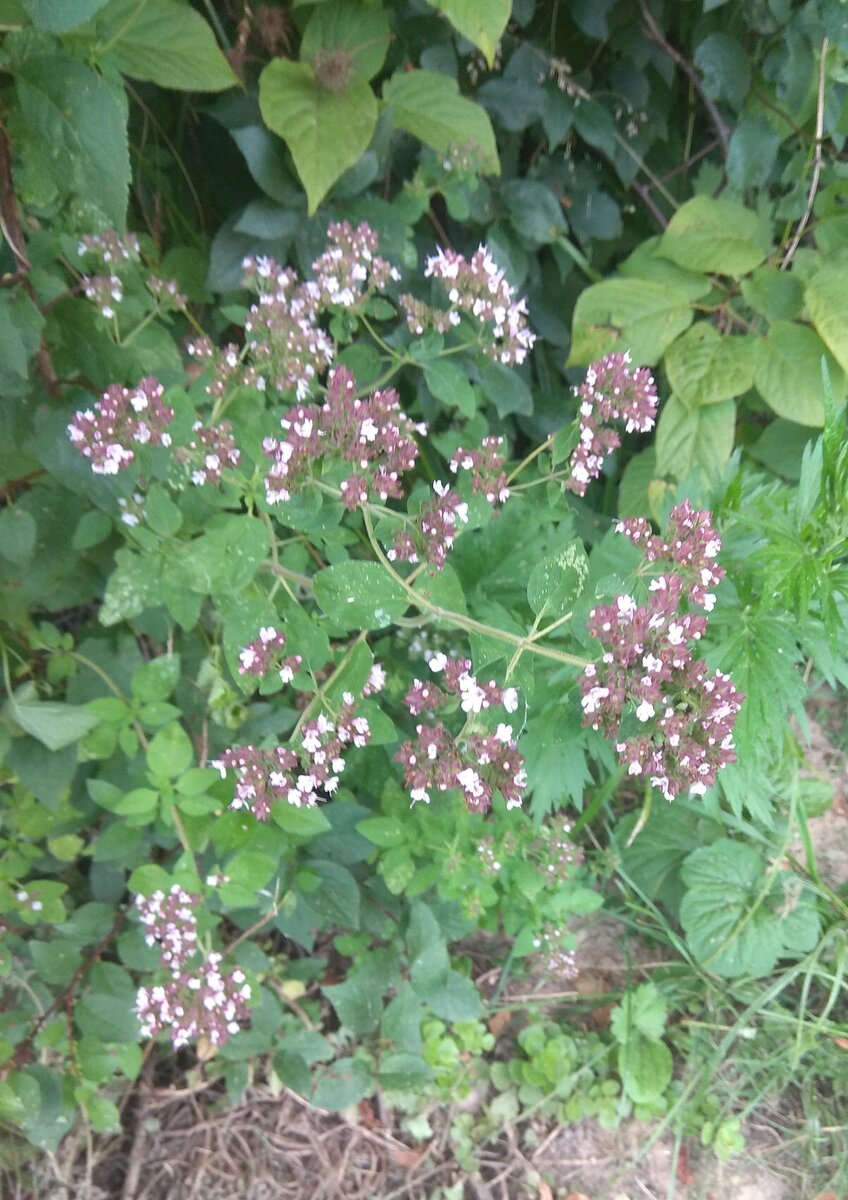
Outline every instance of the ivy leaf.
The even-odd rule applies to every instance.
[[[727,461],[732,451],[735,433],[735,406],[731,400],[712,404],[700,409],[689,408],[677,395],[672,395],[662,408],[656,431],[656,466],[659,475],[671,475],[678,479],[683,479],[696,464],[710,474],[721,468]]]
[[[259,101],[261,113],[268,127],[286,141],[307,195],[309,216],[313,214],[333,184],[367,149],[377,122],[377,102],[366,80],[353,74],[338,91],[320,85],[311,65],[277,58],[264,68],[259,81]]]
[[[662,236],[657,252],[691,271],[715,273],[737,277],[748,274],[764,260],[765,252],[758,241],[758,219],[756,214],[735,201],[698,195],[686,202],[675,212]]]
[[[391,107],[395,126],[410,133],[440,154],[445,154],[453,147],[475,145],[479,148],[484,173],[500,174],[500,166],[494,134],[489,117],[481,106],[460,95],[455,81],[444,75],[425,70],[396,73],[383,87],[383,102]]]
[[[210,25],[189,6],[169,0],[113,0],[103,18],[108,20],[103,35],[102,54],[124,74],[136,79],[153,82],[162,87],[185,91],[218,92],[236,85],[239,81],[217,44]]]
[[[607,280],[589,287],[580,293],[573,313],[572,345],[567,365],[586,365],[611,352],[629,350],[636,364],[655,365],[668,345],[691,325],[693,318],[691,305],[692,289],[676,283],[663,283],[643,279],[627,278]]]
[[[497,47],[509,19],[512,7],[511,0],[428,0],[429,4],[443,14],[457,31],[481,51],[491,70]]]
[[[758,343],[754,338],[745,336],[721,337],[713,325],[699,321],[672,344],[666,352],[664,363],[669,382],[674,391],[691,409],[731,399],[742,394],[752,387]]]
[[[350,560],[319,571],[314,577],[313,583],[315,596],[320,606],[336,625],[343,629],[377,629],[387,626],[405,611],[409,602],[405,591],[379,564]]]
[[[747,975],[758,977],[771,973],[780,957],[795,956],[812,948],[818,937],[819,917],[798,879],[786,871],[768,878],[762,858],[751,846],[722,837],[708,847],[699,848],[689,855],[682,868],[683,880],[689,889],[681,904],[680,917],[692,953],[714,973],[729,978]]]
[[[848,372],[848,285],[844,266],[822,266],[807,282],[804,299],[812,321],[818,333],[843,370]]]
[[[821,428],[824,423],[824,406],[821,382],[821,357],[825,356],[835,397],[839,402],[845,394],[845,373],[827,351],[825,344],[812,328],[781,320],[772,326],[767,337],[760,345],[754,380],[757,389],[770,408],[779,416],[798,424]]]

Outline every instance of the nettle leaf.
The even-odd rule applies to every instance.
[[[380,6],[351,0],[326,0],[315,9],[304,30],[300,48],[300,60],[316,66],[316,56],[341,51],[350,56],[346,61],[349,70],[369,81],[378,72],[384,63],[390,40],[391,32],[387,17]]]
[[[561,616],[570,609],[582,592],[588,570],[588,560],[582,542],[576,539],[561,550],[543,559],[533,568],[528,582],[527,595],[531,609],[538,615],[547,614],[553,617]]]
[[[728,460],[733,448],[735,433],[735,405],[731,400],[711,404],[703,408],[690,408],[675,394],[662,407],[657,425],[655,446],[657,472],[661,475],[671,475],[678,479],[683,479],[696,464],[709,473],[719,470]]]
[[[23,7],[30,19],[36,27],[53,33],[65,33],[86,22],[108,3],[108,0],[22,0]]]
[[[395,126],[410,133],[440,154],[445,154],[453,147],[475,145],[479,148],[484,173],[500,174],[500,166],[494,134],[489,117],[482,107],[460,95],[455,80],[433,71],[415,70],[409,72],[398,72],[383,86],[383,102],[391,107]]]
[[[689,270],[708,272],[738,277],[749,273],[763,261],[767,253],[759,243],[759,227],[757,215],[735,201],[700,195],[689,200],[676,211],[662,236],[657,252]]]
[[[815,907],[801,887],[801,880],[787,872],[769,875],[762,857],[750,846],[722,837],[710,846],[698,849],[688,856],[682,868],[683,879],[689,890],[681,903],[680,916],[691,952],[714,973],[730,978],[748,975],[758,977],[771,973],[780,957],[796,957],[816,945],[819,929],[819,918]]]
[[[744,116],[730,137],[726,168],[730,186],[740,192],[750,188],[761,188],[767,183],[774,167],[781,141],[781,137],[762,116],[756,114]]]
[[[824,403],[821,382],[821,358],[825,357],[835,398],[839,401],[845,396],[846,378],[841,368],[828,352],[824,342],[812,328],[781,320],[772,326],[767,337],[760,345],[754,379],[756,387],[763,399],[777,415],[798,424],[821,428],[824,423]]]
[[[690,326],[694,315],[691,307],[692,289],[681,285],[634,278],[608,280],[591,286],[581,292],[574,310],[571,349],[567,365],[587,365],[609,353],[629,350],[636,364],[655,365],[669,344]]]
[[[236,85],[239,81],[217,44],[208,22],[190,7],[171,0],[113,0],[103,18],[108,20],[101,52],[123,73],[133,78],[153,82],[163,87],[186,91],[218,92]]]
[[[379,564],[350,560],[317,572],[313,579],[314,593],[319,605],[335,624],[343,629],[377,629],[387,626],[404,613],[409,603],[406,592]]]
[[[430,5],[444,15],[457,31],[480,50],[491,70],[499,41],[506,27],[512,8],[511,0],[426,0]]]
[[[845,266],[830,265],[817,270],[807,281],[804,297],[807,308],[816,330],[844,371],[848,372],[848,283]]]
[[[741,395],[752,387],[759,341],[750,336],[722,337],[713,325],[706,322],[698,322],[672,344],[666,352],[664,363],[669,382],[674,392],[690,407],[695,408],[731,399]]]
[[[371,140],[377,121],[377,101],[367,81],[359,75],[351,75],[337,91],[321,85],[311,65],[276,58],[264,68],[259,81],[259,105],[265,124],[286,142],[307,195],[309,216],[313,214],[335,181],[360,158]]]

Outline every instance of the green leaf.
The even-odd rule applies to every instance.
[[[801,310],[803,295],[802,285],[797,277],[788,271],[782,271],[775,267],[764,265],[753,272],[751,276],[741,281],[741,292],[746,304],[770,321],[788,320],[798,316]]]
[[[383,996],[397,974],[397,955],[388,949],[377,949],[367,954],[362,963],[342,984],[322,987],[323,991],[334,1007],[342,1024],[358,1037],[377,1028],[383,1009]]]
[[[35,547],[37,531],[36,521],[31,514],[19,505],[11,505],[0,510],[0,554],[16,565],[23,565],[31,558]]]
[[[352,1106],[374,1089],[374,1081],[368,1066],[364,1061],[351,1057],[337,1060],[321,1074],[310,1099],[315,1106],[333,1111],[339,1111]]]
[[[288,804],[275,804],[272,811],[272,818],[286,833],[300,838],[311,839],[331,829],[330,823],[324,813],[318,808],[297,808]]]
[[[514,370],[501,363],[488,361],[480,369],[480,382],[485,394],[494,404],[500,418],[511,414],[530,415],[533,410],[533,399],[529,388],[520,375]]]
[[[406,841],[407,836],[405,823],[394,817],[373,817],[358,822],[355,829],[376,846],[386,848],[399,845]]]
[[[439,987],[426,992],[425,998],[435,1015],[446,1021],[469,1021],[478,1019],[482,1009],[481,999],[479,993],[471,980],[452,969],[443,984]]]
[[[699,848],[689,855],[683,866],[683,879],[689,889],[681,904],[680,915],[690,949],[698,960],[716,974],[730,978],[744,975],[761,976],[771,973],[780,957],[794,957],[815,945],[819,928],[818,915],[807,894],[799,890],[800,881],[786,872],[767,875],[764,861],[751,846],[722,837],[708,847]]]
[[[154,532],[167,537],[171,536],[178,531],[182,523],[182,514],[165,489],[157,484],[153,484],[148,491],[145,503],[146,522]]]
[[[804,297],[806,305],[815,328],[843,370],[848,373],[848,283],[845,266],[828,265],[818,270],[807,281]]]
[[[428,0],[429,4],[443,14],[458,32],[480,50],[491,70],[493,65],[496,51],[509,19],[512,6],[511,0]]]
[[[406,592],[379,564],[350,560],[317,572],[313,579],[314,593],[319,605],[335,624],[345,630],[360,629],[378,629],[387,626],[404,613],[409,603]]]
[[[308,893],[308,905],[322,917],[329,927],[335,925],[345,928],[358,928],[360,920],[360,890],[354,876],[344,867],[329,860],[319,859],[310,859],[307,867],[318,877],[319,883],[318,887]]]
[[[58,702],[30,700],[18,700],[13,696],[9,702],[9,711],[14,721],[23,729],[51,751],[59,750],[79,740],[99,723],[97,717],[82,707]]]
[[[716,199],[699,194],[683,204],[674,214],[661,238],[657,252],[689,270],[720,274],[738,277],[749,273],[763,261],[765,253],[758,240],[758,219],[756,214],[735,201],[727,199]]]
[[[108,580],[99,616],[100,623],[106,626],[114,625],[124,619],[136,616],[146,608],[155,604],[159,599],[159,575],[160,565],[158,560],[139,554],[128,548],[122,548],[115,555],[116,568]]]
[[[580,293],[573,313],[572,345],[567,365],[586,365],[611,352],[629,350],[635,363],[653,365],[659,360],[668,345],[691,325],[694,315],[691,306],[692,288],[642,279],[626,278],[609,280],[590,286]]]
[[[696,464],[708,474],[718,470],[726,463],[732,451],[735,433],[735,404],[731,401],[712,404],[700,409],[690,409],[678,396],[672,395],[661,410],[656,432],[656,464],[658,474],[683,479]]]
[[[6,396],[22,396],[28,388],[28,363],[38,349],[44,318],[29,296],[19,288],[6,290],[0,294],[0,388]],[[16,181],[20,186],[20,175],[16,172]]]
[[[538,616],[545,614],[554,617],[558,617],[569,611],[582,592],[588,570],[588,560],[581,541],[575,540],[559,551],[539,561],[531,572],[527,589],[528,600],[531,608]]]
[[[824,406],[820,375],[821,358],[825,355],[835,396],[840,401],[845,393],[845,374],[829,354],[824,343],[813,329],[794,323],[781,321],[774,324],[765,340],[760,345],[754,380],[757,390],[768,405],[777,415],[798,424],[822,428],[824,421]]]
[[[346,52],[349,56],[346,64],[356,74],[369,81],[382,67],[389,45],[391,32],[388,20],[381,7],[372,3],[363,3],[358,0],[324,0],[314,11],[304,30],[300,48],[300,60],[316,67],[316,56],[328,52]]]
[[[182,726],[175,722],[158,731],[150,743],[146,753],[147,765],[152,774],[158,777],[176,778],[188,769],[194,757],[194,753],[191,741]]]
[[[662,1037],[668,1013],[666,1001],[655,984],[649,982],[640,985],[632,992],[627,993],[620,1004],[612,1009],[610,1016],[610,1027],[614,1037],[623,1044],[628,1038],[633,1029],[652,1041],[659,1041]]]
[[[179,655],[162,655],[144,664],[134,673],[132,681],[132,693],[135,700],[142,703],[149,703],[166,700],[173,690],[180,676],[181,660]]]
[[[722,337],[712,324],[698,321],[666,350],[664,362],[670,385],[677,396],[691,408],[718,403],[741,395],[752,387],[758,343],[754,338],[746,336]]]
[[[72,547],[77,550],[85,550],[100,544],[108,537],[112,529],[112,521],[106,513],[99,510],[92,510],[83,514],[77,526],[73,536]]]
[[[527,180],[512,180],[502,189],[502,197],[508,211],[513,228],[521,235],[538,246],[553,242],[566,231],[566,224],[561,205],[550,188],[539,182]]]
[[[129,974],[115,964],[102,962],[94,965],[87,977],[87,993],[75,1006],[74,1017],[82,1033],[97,1038],[100,1042],[134,1043],[139,1040],[138,1019],[133,1011],[136,995],[136,988]]]
[[[65,33],[84,23],[105,6],[108,0],[23,0],[23,6],[35,27],[54,33]]]
[[[259,79],[259,101],[261,113],[268,127],[286,141],[307,195],[309,215],[313,214],[333,184],[367,149],[376,125],[377,102],[366,80],[357,75],[351,76],[343,90],[333,91],[321,86],[309,64],[276,58],[265,67]]]
[[[664,1043],[651,1040],[637,1033],[628,1038],[618,1051],[618,1066],[625,1092],[635,1104],[649,1103],[661,1097],[671,1081],[673,1069],[672,1053]]]
[[[238,84],[238,79],[218,46],[209,24],[189,6],[169,0],[113,0],[103,19],[110,20],[105,43],[95,49],[130,77],[155,83],[162,87],[185,91],[219,92]]]
[[[710,97],[716,100],[726,100],[737,110],[741,107],[750,88],[751,74],[751,62],[745,47],[735,38],[728,34],[720,32],[708,35],[695,49],[694,64],[702,74],[704,89]]]
[[[467,418],[473,417],[476,410],[476,401],[473,389],[466,375],[454,364],[445,360],[437,360],[425,367],[424,374],[425,384],[432,395],[450,407],[458,409],[461,414]]]
[[[406,1051],[383,1054],[380,1060],[379,1082],[383,1088],[415,1091],[429,1082],[433,1075],[433,1069],[419,1055]]]
[[[15,115],[15,133],[27,147],[26,165],[22,180],[16,173],[16,182],[22,183],[25,197],[34,184],[44,195],[45,184],[52,195],[64,196],[74,192],[96,206],[117,229],[124,229],[130,174],[127,134],[128,103],[120,80],[101,75],[79,59],[58,55],[27,58],[14,67],[19,110]]]
[[[744,115],[731,135],[726,163],[727,176],[731,187],[740,192],[753,188],[763,188],[770,178],[781,142],[781,137],[761,115]]]
[[[493,130],[488,116],[482,107],[460,95],[455,81],[444,75],[426,70],[398,71],[383,87],[383,102],[391,107],[395,126],[410,133],[440,154],[445,154],[453,147],[468,148],[471,144],[479,148],[484,173],[500,174],[500,165]]]
[[[429,999],[429,995],[446,984],[450,968],[447,947],[441,930],[431,910],[422,902],[414,902],[411,907],[411,913],[407,936],[408,953],[410,961],[410,980],[417,994]]]

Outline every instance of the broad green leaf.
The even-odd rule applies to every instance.
[[[355,878],[346,868],[332,861],[323,859],[310,859],[307,868],[318,877],[318,886],[308,894],[308,904],[326,923],[327,927],[338,926],[355,929],[359,927],[360,917],[360,890]]]
[[[399,1052],[381,1055],[379,1077],[381,1086],[390,1089],[415,1091],[423,1087],[433,1078],[433,1068],[416,1054],[406,1050]]]
[[[670,284],[632,278],[606,280],[581,292],[574,310],[571,350],[568,365],[586,365],[612,352],[630,351],[635,364],[655,365],[668,345],[691,325],[693,318],[689,289]]]
[[[123,88],[118,78],[102,75],[78,59],[60,54],[27,58],[14,67],[19,110],[14,114],[14,133],[28,148],[22,177],[16,173],[16,183],[21,184],[25,198],[36,189],[46,200],[76,194],[100,209],[110,223],[120,231],[125,225],[130,169],[127,135],[128,106]]]
[[[146,608],[160,601],[159,578],[160,561],[137,553],[129,548],[123,548],[116,553],[116,568],[108,580],[99,616],[100,623],[106,626],[114,625],[124,619],[136,616]]]
[[[621,1046],[618,1053],[618,1066],[625,1092],[635,1104],[649,1103],[661,1097],[672,1078],[673,1064],[671,1052],[664,1043],[653,1041],[635,1031]]]
[[[194,757],[193,747],[187,733],[178,723],[174,722],[160,730],[151,741],[146,753],[147,766],[153,775],[175,778],[187,770]]]
[[[777,322],[772,326],[766,339],[760,346],[754,380],[757,390],[768,405],[777,415],[798,424],[819,427],[824,425],[824,404],[821,383],[821,358],[825,355],[835,397],[840,401],[845,393],[845,374],[827,351],[825,344],[812,328],[789,322]]]
[[[804,298],[812,321],[818,333],[843,370],[848,373],[848,280],[845,266],[828,265],[818,270],[807,281]]]
[[[741,281],[741,293],[746,304],[770,321],[787,320],[797,317],[800,313],[803,299],[803,289],[800,281],[792,272],[782,271],[775,267],[765,265],[756,269],[750,277]]]
[[[569,611],[582,592],[588,569],[588,560],[581,541],[575,540],[559,551],[538,562],[531,572],[527,589],[528,600],[532,610],[539,616],[543,614],[553,617],[558,617]]]
[[[674,213],[661,239],[657,252],[687,269],[738,277],[749,273],[763,261],[765,253],[758,240],[758,219],[756,214],[735,201],[727,199],[714,199],[705,195],[698,195],[689,200]]]
[[[745,336],[722,337],[713,325],[703,321],[695,324],[666,350],[664,363],[669,382],[675,394],[691,408],[718,403],[741,395],[752,387],[758,343],[754,338]]]
[[[88,21],[92,16],[105,6],[108,0],[23,0],[23,6],[35,26],[41,29],[54,33],[65,33]]]
[[[727,100],[737,111],[741,108],[750,87],[751,73],[751,63],[749,55],[744,46],[735,38],[725,32],[711,33],[699,43],[694,52],[694,64],[702,74],[704,89],[710,97],[716,100]]]
[[[8,705],[9,714],[18,725],[50,750],[55,751],[76,742],[98,724],[98,718],[83,707],[51,701],[19,700],[12,696]]]
[[[277,58],[264,68],[259,81],[259,102],[262,115],[268,127],[286,141],[307,194],[309,215],[313,214],[333,184],[367,149],[376,125],[377,102],[366,80],[353,74],[342,89],[333,90],[320,86],[311,65]]]
[[[694,851],[683,865],[683,879],[689,889],[681,904],[680,915],[689,946],[696,958],[713,973],[730,978],[746,975],[758,977],[770,973],[780,957],[793,957],[815,946],[820,921],[807,893],[798,890],[799,880],[787,872],[767,874],[763,860],[753,847],[724,837],[711,845]]]
[[[426,992],[426,1001],[436,1016],[447,1021],[471,1021],[479,1018],[482,1007],[480,995],[471,979],[451,969],[442,985]]]
[[[357,823],[356,827],[358,831],[376,846],[387,848],[399,845],[407,840],[407,831],[405,823],[395,817],[371,817]]]
[[[373,1091],[375,1084],[368,1066],[365,1061],[351,1057],[335,1060],[320,1076],[310,1099],[313,1104],[320,1108],[338,1111],[348,1108]]]
[[[494,404],[500,418],[511,414],[530,415],[533,410],[533,399],[529,388],[520,375],[514,370],[501,363],[488,361],[480,369],[480,383],[485,394]]]
[[[395,126],[410,133],[440,154],[444,154],[454,147],[467,148],[475,145],[481,154],[483,170],[490,174],[500,174],[500,166],[493,130],[488,116],[481,106],[459,94],[455,80],[433,71],[413,70],[408,72],[397,72],[383,87],[383,102],[391,107]]]
[[[658,475],[669,475],[682,480],[696,464],[709,474],[723,467],[732,452],[735,433],[735,404],[731,401],[725,401],[697,409],[690,408],[674,394],[662,407],[657,427],[655,444]]]
[[[146,521],[152,530],[162,536],[169,537],[178,531],[182,523],[182,513],[164,488],[157,484],[153,484],[149,489],[146,497],[145,506]]]
[[[476,402],[473,389],[466,375],[454,364],[445,360],[436,360],[425,367],[424,374],[425,384],[432,395],[448,406],[456,408],[464,417],[472,418],[476,410]]]
[[[37,531],[36,521],[30,512],[18,505],[10,505],[0,510],[0,554],[17,565],[22,565],[31,558],[35,546]]]
[[[748,189],[764,187],[771,175],[780,145],[781,137],[760,114],[744,115],[730,137],[726,166],[729,183],[734,190],[742,193]]]
[[[350,560],[320,571],[313,577],[314,593],[319,605],[335,624],[346,630],[359,629],[378,629],[387,626],[404,613],[409,603],[405,590],[377,563]]]
[[[427,0],[430,5],[444,15],[458,32],[480,50],[488,64],[492,68],[497,47],[509,19],[512,6],[510,0]]]
[[[302,201],[302,195],[285,161],[283,146],[270,131],[258,124],[243,126],[230,130],[230,134],[244,157],[250,175],[268,197],[287,207]]]
[[[410,962],[410,980],[416,993],[428,999],[431,993],[443,987],[447,981],[449,970],[449,959],[444,936],[431,910],[422,902],[414,902],[412,908],[407,934],[408,953]]]
[[[272,812],[272,820],[290,835],[301,838],[310,839],[328,831],[330,827],[330,823],[324,813],[318,808],[299,808],[286,803],[274,805]]]
[[[368,953],[359,968],[349,974],[342,984],[323,987],[323,991],[334,1007],[342,1024],[357,1036],[371,1032],[376,1028],[383,1010],[382,997],[397,975],[397,956],[390,949],[380,948]]]
[[[100,54],[132,78],[153,82],[162,87],[185,91],[218,92],[236,85],[239,81],[217,44],[210,25],[190,6],[168,0],[113,0],[102,19],[109,21],[104,43],[94,49],[95,57]]]
[[[300,48],[300,60],[310,64],[320,74],[322,56],[334,55],[342,70],[348,70],[368,81],[382,68],[390,41],[390,27],[387,17],[379,5],[352,0],[324,0],[314,11],[304,30]]]
[[[166,700],[173,690],[180,676],[181,662],[179,655],[162,655],[144,664],[133,674],[132,691],[134,699],[143,703],[149,703]]]
[[[87,992],[75,1006],[74,1017],[82,1033],[96,1038],[102,1042],[129,1043],[137,1042],[140,1036],[137,1016],[133,1010],[136,997],[136,987],[128,973],[114,963],[99,962],[93,966],[87,977]]]
[[[539,182],[527,180],[513,180],[502,189],[502,198],[510,215],[511,224],[517,232],[538,246],[553,242],[565,232],[566,224],[561,205],[551,188]]]

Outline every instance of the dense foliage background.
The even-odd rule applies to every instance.
[[[233,0],[0,0],[0,422],[3,707],[0,827],[0,1161],[21,1188],[35,1187],[46,1162],[74,1187],[95,1139],[133,1135],[135,1089],[150,1079],[214,1079],[233,1104],[259,1086],[290,1089],[322,1110],[369,1112],[412,1146],[438,1139],[454,1173],[434,1198],[486,1177],[481,1151],[504,1133],[592,1117],[611,1127],[636,1117],[651,1137],[697,1138],[722,1158],[743,1150],[749,1114],[769,1105],[782,1137],[798,1141],[801,1188],[845,1190],[846,875],[821,859],[816,820],[843,812],[845,787],[811,751],[821,728],[844,755],[848,660],[848,443],[844,411],[848,365],[848,14],[842,0],[656,3],[622,0],[329,0],[251,5]],[[581,669],[599,656],[589,613],[625,594],[650,604],[649,567],[615,522],[641,516],[662,532],[682,501],[713,515],[724,573],[699,653],[744,695],[731,762],[707,791],[665,800],[583,716]],[[289,499],[268,497],[268,453],[283,420],[319,422],[329,361],[352,372],[357,399],[397,389],[374,451],[396,427],[416,445],[400,493],[369,486],[351,503],[341,439],[323,459],[310,443]],[[420,719],[403,701],[435,653],[463,660],[492,694],[488,713],[458,683],[441,714],[467,771],[500,740],[524,760],[523,808],[497,780],[474,812],[473,780],[410,806],[410,766],[396,758]],[[321,712],[343,725],[348,693],[368,726],[368,745],[352,747],[339,787],[315,805],[275,800],[268,821],[230,805],[247,775],[233,748],[298,750]],[[148,906],[178,889],[199,949],[179,963],[216,994],[245,989],[221,1037],[202,1029],[174,1045],[138,1016],[168,975]],[[657,380],[658,422],[622,433],[587,490],[570,486],[589,364],[626,351]],[[646,945],[653,965],[580,987],[587,945],[606,921],[620,943]],[[452,252],[469,263],[480,244],[515,327],[450,294]],[[82,453],[110,388],[133,459],[99,472]],[[405,530],[425,559],[427,519],[447,522],[446,565],[407,566],[393,554]],[[327,286],[326,246],[357,266],[349,301]],[[243,656],[269,628],[286,634],[267,672]],[[374,249],[351,251],[339,222],[374,231]],[[162,403],[162,428],[139,436],[139,406]],[[497,462],[450,468],[497,437]],[[433,495],[443,479],[454,489],[450,520]],[[618,737],[635,738],[644,719],[626,711]],[[446,1102],[471,1097],[466,1111],[445,1116]],[[285,300],[262,300],[272,275]]]

